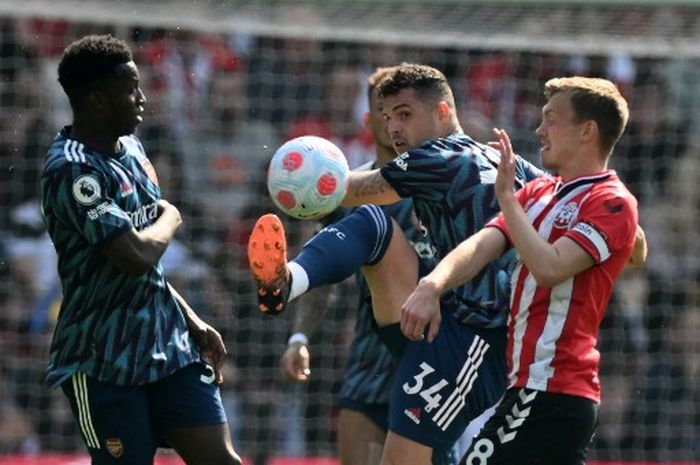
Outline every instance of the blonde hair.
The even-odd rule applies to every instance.
[[[545,96],[548,100],[554,95],[560,92],[568,92],[575,116],[579,122],[591,120],[596,122],[600,136],[600,146],[604,153],[609,155],[625,129],[629,116],[629,110],[627,102],[621,94],[615,84],[605,79],[576,76],[550,79],[545,85]]]

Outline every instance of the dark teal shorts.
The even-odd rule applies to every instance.
[[[506,327],[494,329],[475,328],[458,322],[451,312],[443,309],[440,330],[434,342],[403,340],[403,344],[397,344],[399,339],[396,335],[387,337],[388,327],[380,328],[380,336],[385,341],[393,341],[393,351],[398,357],[398,363],[389,403],[389,430],[439,451],[449,451],[465,430],[470,421],[495,404],[504,395],[506,384],[506,362],[505,355]]]
[[[218,387],[214,383],[213,369],[209,366],[197,361],[156,382],[139,386],[118,386],[91,378],[80,372],[76,373],[61,386],[69,401],[91,456],[93,465],[113,464],[152,465],[156,447],[169,447],[163,438],[162,432],[172,429],[222,424],[227,421]]]

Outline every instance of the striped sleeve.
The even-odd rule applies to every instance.
[[[443,198],[450,187],[454,174],[450,165],[444,155],[433,147],[428,145],[401,154],[388,164],[381,168],[381,174],[402,198],[412,197],[435,201]]]
[[[620,252],[630,253],[634,240],[637,222],[636,203],[631,196],[617,196],[612,195],[594,195],[583,205],[576,222],[565,235],[582,247],[594,260],[597,264],[605,262],[612,254]]]

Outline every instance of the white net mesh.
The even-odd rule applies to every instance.
[[[641,201],[641,220],[651,245],[647,269],[626,276],[617,288],[601,333],[603,399],[599,430],[590,453],[595,460],[700,460],[700,377],[699,207],[696,180],[700,174],[699,103],[700,6],[687,2],[588,2],[584,7],[551,2],[347,2],[138,2],[0,0],[0,287],[0,460],[9,453],[85,452],[63,395],[41,386],[58,298],[54,252],[42,228],[37,205],[37,175],[46,146],[58,129],[70,121],[69,109],[56,81],[56,65],[63,47],[76,36],[108,32],[128,40],[135,51],[148,101],[146,119],[138,131],[159,174],[165,197],[181,207],[184,230],[165,258],[167,273],[196,310],[222,330],[231,354],[224,397],[237,450],[263,464],[271,455],[334,455],[334,396],[341,381],[345,350],[352,336],[354,290],[350,282],[335,288],[333,308],[312,340],[313,382],[293,389],[282,381],[277,367],[290,327],[289,314],[273,320],[258,314],[245,265],[245,238],[258,214],[273,210],[263,186],[264,164],[282,140],[306,133],[331,138],[342,147],[354,167],[371,158],[374,149],[361,120],[366,107],[363,79],[376,67],[413,60],[437,66],[450,77],[465,131],[484,140],[493,125],[508,128],[520,153],[535,154],[537,143],[532,134],[538,120],[542,85],[550,77],[574,73],[607,77],[618,83],[631,103],[631,121],[612,162]],[[287,222],[295,245],[308,236],[308,224]]]

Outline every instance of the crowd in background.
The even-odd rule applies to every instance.
[[[288,336],[290,313],[273,319],[258,313],[244,251],[252,223],[261,214],[273,210],[264,182],[266,163],[283,140],[308,133],[331,139],[342,148],[353,168],[373,158],[373,141],[362,120],[366,107],[365,78],[377,67],[413,60],[440,68],[451,81],[465,131],[477,140],[489,140],[491,126],[507,128],[517,151],[537,164],[538,143],[533,134],[540,117],[543,83],[551,77],[576,74],[605,77],[617,83],[631,104],[631,117],[627,130],[611,161],[640,202],[640,221],[647,233],[650,252],[645,269],[628,271],[617,287],[600,336],[602,395],[600,423],[592,448],[592,458],[641,460],[700,459],[700,279],[700,156],[700,64],[697,60],[617,56],[576,56],[548,53],[438,49],[375,43],[352,43],[147,28],[138,25],[114,27],[44,20],[0,18],[0,368],[0,454],[83,450],[66,400],[42,385],[51,335],[61,296],[54,251],[42,224],[37,195],[43,155],[56,132],[70,121],[70,109],[56,79],[56,65],[66,43],[87,33],[109,33],[130,41],[147,101],[144,122],[137,130],[157,171],[164,197],[181,209],[184,224],[163,259],[167,275],[197,311],[222,332],[230,353],[225,372],[224,398],[237,449],[260,465],[271,455],[326,455],[334,453],[333,403],[353,325],[355,297],[351,282],[333,289],[332,307],[314,338],[313,376],[310,385],[293,388],[283,382],[277,365]],[[313,230],[313,224],[286,220],[293,252]]]

